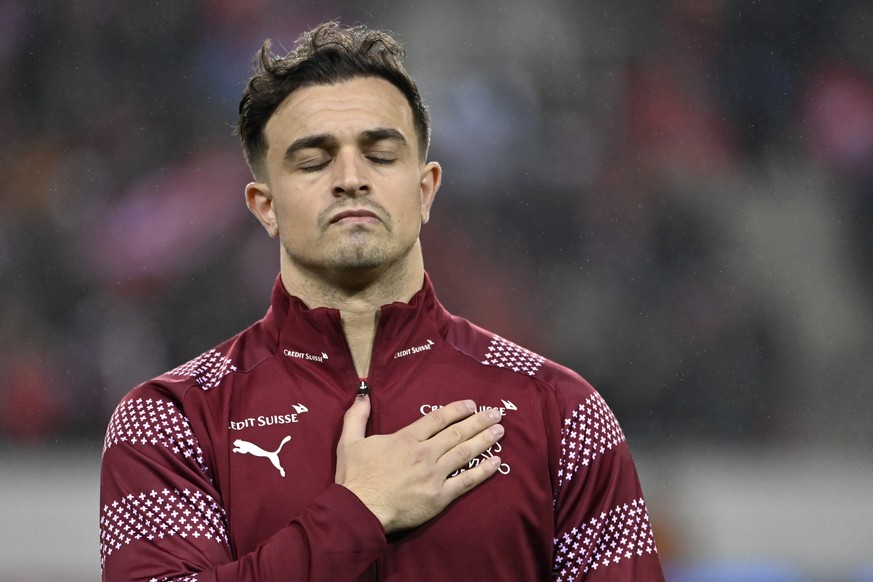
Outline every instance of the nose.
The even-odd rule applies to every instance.
[[[356,152],[342,151],[338,153],[334,166],[334,183],[332,189],[333,195],[338,197],[345,196],[354,196],[365,195],[369,193],[371,188],[366,173],[366,169],[360,156]]]

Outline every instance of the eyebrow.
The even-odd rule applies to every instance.
[[[397,130],[393,128],[377,128],[362,132],[361,137],[365,143],[373,143],[381,141],[394,141],[404,146],[408,145],[406,138]]]
[[[324,134],[317,134],[303,137],[296,140],[289,145],[285,152],[285,160],[292,158],[298,152],[305,149],[314,148],[319,148],[324,149],[337,141],[329,134]]]
[[[330,148],[336,144],[336,138],[330,134],[322,133],[302,137],[291,143],[285,151],[285,160],[289,159],[302,150],[311,148],[324,149]],[[360,141],[366,144],[372,144],[381,141],[393,141],[403,146],[408,146],[408,142],[401,132],[393,128],[377,128],[363,131],[360,135]]]

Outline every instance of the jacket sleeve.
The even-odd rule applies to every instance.
[[[180,407],[164,394],[141,386],[125,398],[114,412],[107,429],[102,459],[100,497],[100,542],[103,581],[155,581],[174,580],[197,581],[348,580],[357,576],[384,551],[386,540],[381,524],[353,493],[338,485],[330,486],[289,523],[249,554],[236,557],[229,531],[227,514],[211,468],[205,463],[206,456]]]
[[[645,503],[636,471],[625,437],[615,417],[601,396],[582,380],[582,386],[567,386],[567,390],[559,390],[558,405],[562,419],[560,434],[558,470],[555,495],[556,537],[554,541],[552,580],[556,582],[579,581],[664,581],[663,575]]]

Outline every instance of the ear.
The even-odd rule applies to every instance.
[[[248,208],[261,224],[272,239],[278,237],[279,232],[275,212],[273,206],[273,198],[269,185],[263,182],[252,182],[246,185],[245,191],[246,203]]]
[[[422,224],[426,224],[429,220],[431,206],[440,187],[441,183],[441,166],[436,162],[429,162],[423,166],[420,181],[421,203],[421,218]]]

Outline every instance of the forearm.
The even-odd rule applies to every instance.
[[[353,579],[378,557],[387,544],[379,522],[352,493],[340,486],[332,485],[285,526],[268,538],[253,551],[241,556],[234,556],[233,542],[223,525],[222,511],[206,493],[195,490],[192,483],[182,494],[177,488],[161,490],[152,498],[149,493],[128,495],[123,502],[105,502],[101,523],[101,540],[104,546],[103,579],[107,581],[159,580],[176,579],[255,581],[285,580],[318,581]],[[107,501],[111,496],[111,487],[105,487],[103,496]],[[151,509],[144,504],[152,499]]]

